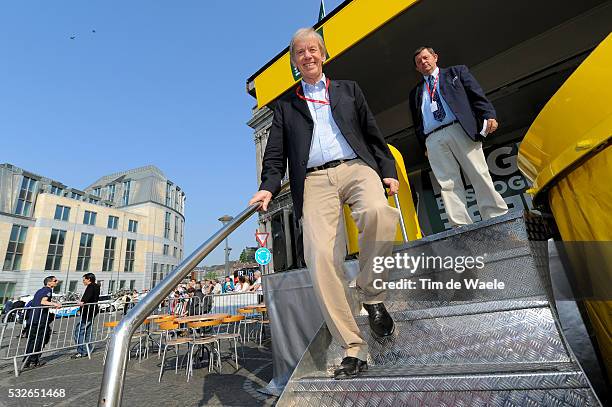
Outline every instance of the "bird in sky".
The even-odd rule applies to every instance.
[[[70,39],[73,40],[77,37],[75,36],[70,36]]]

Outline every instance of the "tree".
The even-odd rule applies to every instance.
[[[205,279],[212,280],[217,280],[217,273],[215,271],[211,270],[205,274]]]
[[[239,259],[240,263],[254,263],[255,261],[255,253],[257,249],[256,247],[246,247],[241,253]]]

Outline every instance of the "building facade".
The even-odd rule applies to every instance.
[[[41,287],[45,276],[54,275],[61,281],[56,288],[56,293],[83,292],[81,276],[89,271],[95,274],[104,293],[125,289],[149,289],[162,279],[184,257],[184,215],[185,193],[156,167],[148,166],[104,176],[83,190],[68,187],[60,182],[38,175],[9,164],[0,164],[0,257],[2,264],[0,275],[0,301],[9,297],[31,294]]]

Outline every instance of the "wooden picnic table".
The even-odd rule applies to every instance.
[[[173,322],[180,323],[184,323],[204,321],[212,320],[216,320],[223,319],[230,316],[230,314],[224,313],[218,313],[214,314],[206,314],[190,316],[176,318]]]

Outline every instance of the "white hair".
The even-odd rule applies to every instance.
[[[290,42],[289,49],[291,62],[295,64],[294,57],[294,46],[297,41],[306,38],[310,37],[314,37],[318,42],[319,48],[324,61],[327,55],[326,47],[322,36],[310,27],[298,29],[293,35]]]

